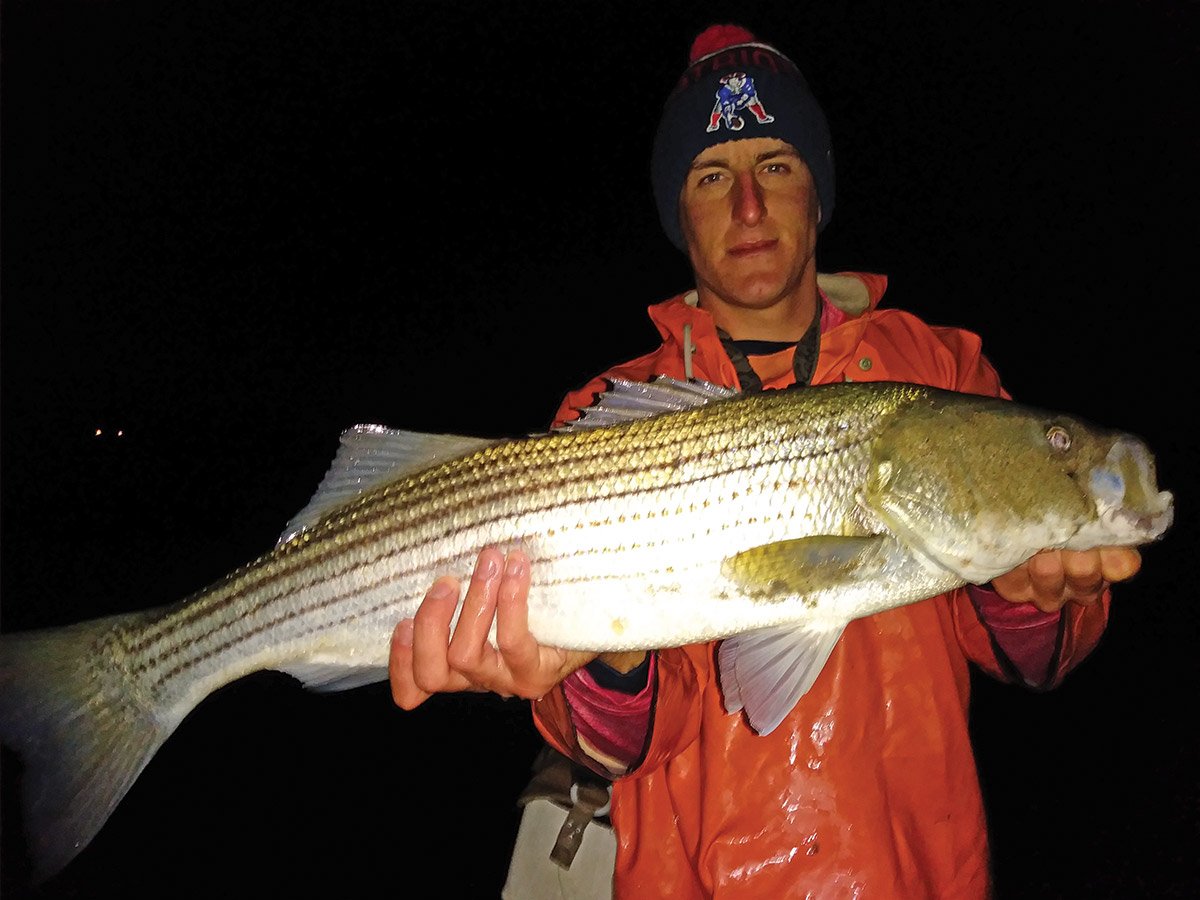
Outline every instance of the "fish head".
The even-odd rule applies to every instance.
[[[1173,495],[1158,488],[1153,455],[1141,439],[1123,432],[1095,427],[1077,418],[1035,409],[1004,400],[936,391],[928,399],[895,415],[873,443],[870,470],[858,501],[926,562],[979,585],[1013,569],[1040,550],[1054,548],[1083,550],[1106,546],[1137,546],[1158,539],[1172,523]]]

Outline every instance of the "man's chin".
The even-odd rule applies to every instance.
[[[786,281],[776,276],[764,275],[757,277],[742,277],[728,282],[721,293],[732,304],[749,308],[767,308],[773,305],[786,293],[788,285]]]

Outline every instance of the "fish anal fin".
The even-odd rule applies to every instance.
[[[333,657],[327,659],[313,658],[279,667],[279,670],[300,680],[306,689],[319,693],[329,693],[352,689],[386,680],[388,676],[387,665],[371,665],[349,666]]]
[[[778,726],[816,681],[844,629],[844,625],[829,629],[794,627],[764,629],[728,638],[718,648],[719,679],[726,710],[731,713],[743,711],[750,726],[760,735],[767,735]]]

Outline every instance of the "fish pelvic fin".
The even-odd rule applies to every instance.
[[[766,735],[776,728],[817,679],[847,623],[832,624],[827,620],[819,625],[789,625],[755,631],[725,639],[718,648],[719,677],[725,708],[730,714],[744,710],[748,722],[757,733]],[[722,570],[749,597],[768,604],[808,598],[807,603],[815,604],[814,595],[879,576],[889,563],[892,544],[882,536],[817,535],[754,547],[726,559]]]
[[[136,702],[137,691],[127,688],[128,679],[97,650],[114,620],[104,619],[63,628],[0,635],[0,740],[18,755],[22,817],[34,881],[40,884],[59,872],[90,842],[173,729]]]
[[[811,687],[823,669],[844,628],[822,629],[790,626],[755,631],[725,639],[718,647],[718,671],[723,700],[727,712],[734,713],[744,710],[747,721],[757,734],[766,735],[776,728]]]

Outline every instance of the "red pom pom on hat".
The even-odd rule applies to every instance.
[[[729,47],[757,41],[755,36],[748,30],[740,26],[729,24],[711,25],[698,35],[693,42],[689,56],[689,65],[703,57]]]

